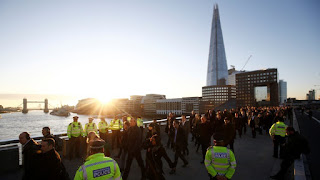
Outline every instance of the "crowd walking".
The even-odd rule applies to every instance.
[[[116,115],[109,125],[102,116],[97,126],[94,118],[89,118],[84,127],[78,121],[79,117],[75,116],[67,129],[69,151],[67,155],[69,160],[82,158],[85,162],[77,170],[74,179],[130,179],[130,169],[134,158],[140,167],[141,179],[150,179],[163,180],[166,173],[174,174],[178,171],[185,171],[178,167],[178,160],[182,160],[182,168],[189,166],[202,166],[206,168],[208,173],[208,179],[214,179],[218,180],[231,179],[236,170],[237,164],[234,143],[237,138],[257,138],[266,134],[271,136],[273,143],[273,158],[283,158],[280,172],[270,178],[283,179],[285,172],[295,159],[302,153],[308,153],[308,141],[283,122],[288,119],[287,124],[292,124],[292,107],[246,107],[221,111],[213,109],[202,115],[192,111],[188,121],[186,115],[181,115],[181,120],[173,113],[168,114],[165,132],[168,140],[164,142],[160,124],[154,119],[145,130],[141,117],[125,116],[121,118]],[[69,179],[69,176],[56,149],[55,140],[48,127],[44,127],[42,131],[44,136],[40,144],[33,140],[27,132],[21,133],[19,137],[20,142],[23,146],[23,162],[24,174],[23,179],[40,179],[45,174],[50,174],[51,179]],[[201,146],[201,155],[200,164],[189,164],[189,154],[198,152]],[[196,152],[190,152],[189,146],[195,146]],[[243,137],[247,132],[248,127],[251,131],[250,136]],[[168,155],[168,151],[174,152],[174,158]],[[164,171],[164,166],[170,168],[169,172]],[[36,173],[40,168],[42,173]],[[167,163],[162,163],[163,158]],[[280,155],[278,150],[280,147]],[[40,166],[44,164],[48,166]]]

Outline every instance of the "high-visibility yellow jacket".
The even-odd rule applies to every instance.
[[[207,170],[209,174],[213,177],[217,175],[224,176],[228,178],[230,180],[235,172],[236,164],[236,160],[234,155],[232,151],[225,147],[219,146],[212,146],[214,147],[209,147],[206,153],[205,160],[204,162]]]
[[[84,136],[87,136],[89,132],[93,131],[97,133],[97,127],[95,123],[86,123],[85,125],[84,132]]]
[[[112,130],[119,130],[123,128],[123,124],[121,120],[119,119],[113,119],[110,124],[110,127],[108,127]]]
[[[139,127],[143,127],[143,120],[140,118],[138,118],[137,121],[137,126]]]
[[[279,135],[283,137],[285,137],[286,133],[286,130],[287,126],[288,125],[284,124],[284,122],[276,122],[278,123],[274,123],[271,127],[269,131],[270,136]]]
[[[103,153],[98,153],[92,155],[87,158],[85,163],[81,166],[80,166],[75,175],[74,180],[110,180],[122,180],[121,175],[119,167],[115,160],[109,157],[105,157]]]
[[[108,126],[107,122],[103,121],[100,121],[98,125],[99,131],[99,132],[104,133],[106,133],[108,130]]]
[[[83,135],[83,130],[82,126],[80,122],[73,122],[68,125],[67,134],[69,138],[74,137],[84,136]]]

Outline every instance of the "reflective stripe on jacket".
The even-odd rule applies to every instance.
[[[82,126],[80,122],[73,122],[68,125],[67,134],[69,138],[74,137],[78,137],[83,135],[83,131]]]
[[[274,123],[271,128],[270,127],[269,133],[271,136],[275,135],[279,135],[283,137],[285,137],[286,133],[286,130],[287,126],[288,125],[284,124],[284,122],[276,122],[278,123]]]
[[[101,121],[100,121],[98,125],[99,131],[99,132],[104,133],[106,133],[108,130],[108,126],[107,122]]]
[[[121,120],[119,119],[113,119],[110,124],[110,129],[113,130],[118,130],[122,129],[122,125],[123,127]]]
[[[84,132],[84,136],[87,136],[89,132],[93,131],[97,133],[97,127],[95,123],[87,123],[85,126]]]
[[[75,175],[74,180],[93,180],[91,179],[98,180],[121,180],[121,173],[118,165],[114,159],[107,157],[105,157],[103,153],[98,153],[92,155],[87,158],[85,163],[81,166],[80,166]]]
[[[228,178],[229,179],[231,179],[234,173],[235,173],[236,163],[235,157],[232,151],[225,147],[219,146],[215,146],[208,148],[205,158],[205,165],[208,172],[213,178],[217,175],[224,176]]]

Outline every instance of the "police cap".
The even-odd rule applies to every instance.
[[[104,147],[105,143],[106,142],[102,139],[96,139],[89,142],[89,144],[90,148],[93,149],[100,149]]]

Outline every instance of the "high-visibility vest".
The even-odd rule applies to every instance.
[[[140,118],[138,118],[137,121],[137,126],[139,127],[143,127],[143,120]]]
[[[87,136],[89,132],[93,131],[97,133],[97,127],[95,123],[86,123],[84,131],[84,136]]]
[[[107,122],[103,121],[100,121],[98,125],[99,131],[99,132],[104,133],[106,133],[108,130],[108,126]]]
[[[83,135],[83,131],[82,126],[80,122],[73,122],[68,125],[67,134],[69,138],[74,137],[78,137]]]
[[[118,130],[122,129],[123,124],[122,123],[120,119],[113,119],[110,124],[110,129],[113,130]]]
[[[114,180],[121,180],[121,174],[120,169],[116,161],[109,157],[105,157],[103,153],[98,153],[92,155],[87,158],[85,163],[81,166],[80,166],[75,175],[74,180],[107,180],[111,179]]]
[[[229,179],[231,179],[234,173],[235,173],[236,163],[235,157],[232,151],[225,147],[219,146],[212,146],[214,147],[209,147],[206,153],[205,160],[204,162],[207,170],[209,174],[213,177],[217,175],[224,176],[228,178]]]
[[[284,122],[276,122],[278,123],[274,123],[271,128],[270,127],[269,133],[271,136],[276,135],[280,135],[281,137],[285,137],[286,133],[286,130],[287,126],[288,125],[284,124]]]

